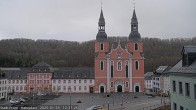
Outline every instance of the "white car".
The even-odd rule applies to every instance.
[[[24,98],[20,98],[20,100],[19,98],[20,102],[26,102],[29,101]]]
[[[102,110],[103,108],[99,105],[93,105],[95,106],[90,106],[92,107],[85,109],[88,110]]]
[[[11,104],[15,104],[19,103],[19,100],[15,99],[13,99],[9,101]]]

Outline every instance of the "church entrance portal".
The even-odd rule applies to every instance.
[[[100,93],[104,93],[104,86],[101,86],[100,89]]]
[[[117,92],[122,92],[122,87],[123,86],[119,85],[117,87]]]
[[[139,86],[135,86],[135,92],[139,92]]]

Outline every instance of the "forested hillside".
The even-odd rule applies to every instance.
[[[49,64],[54,67],[81,67],[88,66],[93,67],[94,65],[94,42],[96,41],[88,41],[80,43],[80,42],[65,41],[55,40],[41,40],[21,39],[9,39],[5,40],[1,40],[0,43],[0,67],[30,67],[43,59],[43,60]],[[158,66],[163,65],[168,65],[172,66],[180,60],[181,56],[181,50],[184,44],[185,45],[196,45],[196,38],[188,39],[161,39],[163,40],[156,38],[143,38],[145,59],[145,71],[154,71]],[[110,43],[116,41],[116,37],[109,37],[109,41]],[[126,37],[122,37],[120,41],[126,41]],[[125,42],[120,42],[123,43]]]

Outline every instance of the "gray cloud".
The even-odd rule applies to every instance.
[[[74,41],[82,41],[95,39],[97,32],[97,25],[99,17],[100,11],[100,0],[14,0],[0,0],[0,39],[17,38],[46,39],[73,40]],[[139,31],[143,37],[156,37],[163,38],[182,37],[180,38],[189,37],[196,37],[196,6],[195,8],[196,0],[136,0],[136,13],[138,18],[139,24]],[[108,36],[128,36],[130,32],[130,25],[133,9],[132,0],[103,0],[103,9],[106,22],[106,31]]]

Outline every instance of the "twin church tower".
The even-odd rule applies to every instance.
[[[105,21],[102,9],[101,10],[100,16],[99,20],[98,25],[99,26],[95,44],[95,66],[94,64],[95,70],[95,78],[94,91],[95,93],[114,92],[140,92],[144,91],[144,62],[143,45],[140,34],[138,31],[138,21],[136,15],[135,9],[134,8],[133,15],[131,21],[131,32],[128,38],[128,39],[127,43],[123,46],[123,44],[117,43],[112,43],[110,47],[108,40],[107,42],[107,35],[105,31]]]

